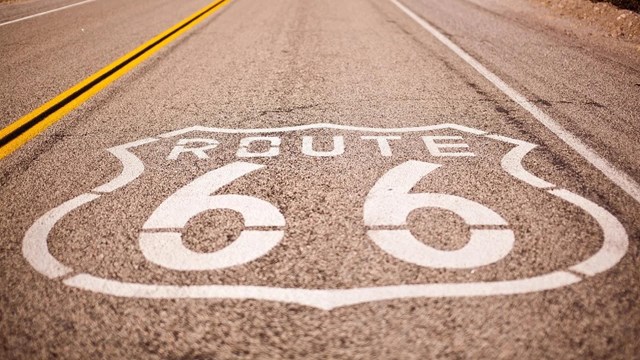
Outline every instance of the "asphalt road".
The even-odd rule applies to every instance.
[[[423,359],[428,358],[633,359],[640,353],[640,191],[640,58],[636,49],[576,28],[523,1],[422,0],[278,1],[233,0],[69,113],[0,162],[0,358],[126,358],[215,359],[240,358]],[[208,1],[99,0],[0,27],[0,127],[6,126],[204,6]],[[0,4],[0,23],[74,3],[33,1]]]

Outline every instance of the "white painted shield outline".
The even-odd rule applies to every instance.
[[[326,310],[366,302],[415,297],[464,297],[518,294],[553,289],[577,283],[583,279],[605,271],[616,265],[627,252],[628,236],[622,224],[610,212],[589,200],[565,189],[560,188],[526,171],[522,164],[523,158],[538,145],[502,136],[489,134],[483,131],[454,124],[444,124],[420,127],[391,129],[358,127],[332,124],[313,124],[289,127],[264,129],[226,129],[195,126],[107,149],[122,162],[123,169],[120,175],[109,182],[70,200],[49,211],[35,221],[26,233],[23,242],[23,255],[38,272],[52,279],[62,278],[65,285],[100,293],[123,297],[160,299],[181,298],[256,299],[300,304]],[[309,289],[235,285],[202,285],[186,286],[128,283],[100,278],[83,273],[73,275],[74,270],[62,264],[50,254],[47,243],[49,232],[58,221],[74,210],[130,183],[144,172],[144,164],[128,149],[192,132],[204,132],[238,134],[275,133],[299,131],[312,129],[326,129],[386,133],[418,132],[451,129],[516,145],[501,159],[501,166],[507,173],[534,187],[539,188],[580,208],[594,218],[603,231],[603,243],[599,251],[586,260],[567,269],[524,279],[486,282],[417,284],[343,289]]]

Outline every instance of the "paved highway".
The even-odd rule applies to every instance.
[[[0,5],[0,358],[150,358],[169,359],[286,358],[372,359],[483,358],[633,359],[640,351],[640,257],[640,56],[632,46],[588,34],[524,1],[429,0],[277,1],[231,0],[150,1],[101,0],[82,2],[25,0]]]

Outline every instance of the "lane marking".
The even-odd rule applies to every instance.
[[[396,0],[389,0],[407,15],[477,71],[510,98],[528,112],[548,129],[591,164],[603,173],[606,177],[632,197],[636,201],[640,203],[640,185],[630,176],[616,167],[598,154],[586,144],[568,131],[520,93],[508,85],[501,79],[466,52],[422,18],[417,15],[411,10]]]
[[[96,1],[97,0],[87,0],[76,3],[75,3],[61,7],[38,13],[24,17],[0,23],[0,27],[3,26],[11,24],[30,19],[48,14],[56,12],[81,5],[92,2]]]
[[[174,40],[179,36],[219,10],[231,0],[216,0],[194,14],[130,52],[54,98],[30,113],[9,125],[0,131],[0,159],[7,156],[48,127],[58,121],[66,114],[80,105],[104,88],[128,72],[136,66]]]

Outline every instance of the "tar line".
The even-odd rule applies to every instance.
[[[218,11],[232,0],[216,0],[189,17],[143,44],[137,48],[74,86],[28,114],[0,130],[0,159],[7,156],[72,110],[79,106],[91,97],[126,73],[197,24]]]
[[[525,97],[510,86],[430,24],[407,7],[396,0],[390,1],[453,52],[471,66],[501,91],[528,112],[548,129],[600,171],[608,178],[633,198],[640,203],[640,185],[630,176],[616,167],[598,154],[581,140],[572,134]]]
[[[0,27],[3,26],[19,22],[37,17],[60,11],[81,5],[89,3],[96,1],[97,0],[87,0],[83,1],[64,6],[46,11],[38,13],[24,17],[0,23]]]

